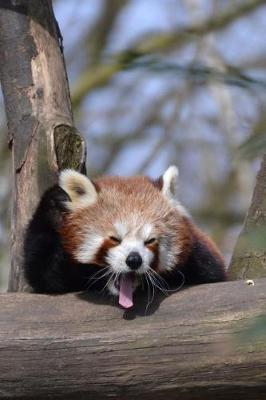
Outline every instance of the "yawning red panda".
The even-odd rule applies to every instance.
[[[112,295],[119,296],[119,303],[126,308],[133,306],[133,293],[137,287],[151,285],[167,291],[168,287],[178,286],[178,277],[182,276],[184,283],[191,284],[213,282],[225,280],[226,276],[222,256],[213,242],[195,226],[187,212],[176,198],[176,192],[178,169],[173,166],[168,168],[164,175],[155,181],[143,176],[124,177],[102,177],[92,180],[73,170],[65,170],[60,174],[59,183],[45,193],[27,228],[24,247],[24,266],[26,278],[36,292],[52,293],[85,290],[89,287],[108,290]]]

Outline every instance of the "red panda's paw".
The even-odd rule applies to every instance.
[[[62,213],[67,211],[65,204],[69,199],[69,195],[62,189],[57,185],[46,191],[36,211],[39,220],[45,220],[52,228],[58,229],[61,224],[62,220]]]

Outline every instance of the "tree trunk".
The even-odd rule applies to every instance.
[[[251,329],[256,318],[265,312],[266,290],[266,279],[255,281],[255,286],[248,286],[241,281],[196,286],[185,289],[167,298],[156,301],[153,308],[145,313],[147,298],[140,298],[135,310],[125,312],[102,297],[77,294],[70,294],[62,296],[50,296],[22,293],[0,295],[1,306],[0,319],[0,399],[57,399],[72,400],[95,399],[192,400],[241,400],[264,400],[266,396],[266,345],[265,336],[251,335]]]
[[[266,192],[266,154],[265,154],[258,174],[251,205],[245,220],[243,229],[239,236],[232,259],[229,269],[229,278],[234,279],[239,279],[265,277],[266,275]]]
[[[56,182],[58,172],[61,168],[70,167],[83,171],[85,167],[85,150],[84,141],[78,134],[73,126],[73,119],[67,78],[62,50],[61,35],[53,13],[51,1],[47,0],[0,0],[0,73],[9,130],[9,142],[12,153],[13,174],[11,182],[13,191],[12,202],[11,245],[11,267],[9,283],[9,291],[26,291],[28,288],[23,276],[22,264],[22,246],[25,227],[41,195],[46,188]]]

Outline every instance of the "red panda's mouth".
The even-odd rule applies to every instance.
[[[133,306],[133,288],[136,275],[133,271],[129,273],[125,273],[120,275],[119,278],[115,280],[114,284],[116,288],[119,292],[119,303],[121,306],[125,308],[129,308]]]
[[[123,273],[118,276],[120,277],[117,277],[114,281],[114,285],[115,287],[119,292],[120,288],[121,279],[125,279],[123,278],[126,277],[132,280],[132,282],[134,282],[136,278],[136,274],[133,272],[125,272],[127,273]]]

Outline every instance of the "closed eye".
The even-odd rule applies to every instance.
[[[109,239],[115,243],[117,243],[117,244],[121,243],[121,239],[114,236],[110,236]]]
[[[156,238],[152,238],[150,239],[145,241],[144,244],[147,245],[155,243],[157,239]]]

